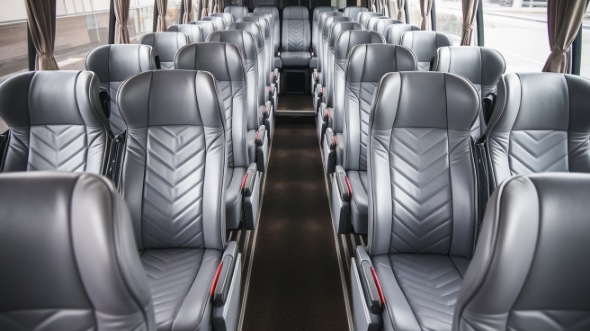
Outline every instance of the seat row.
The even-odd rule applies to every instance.
[[[228,224],[234,211],[228,200],[229,195],[238,194],[240,203],[253,205],[257,176],[256,167],[239,161],[238,141],[232,127],[222,89],[232,88],[229,83],[217,82],[209,72],[192,70],[144,71],[124,81],[117,96],[117,103],[126,126],[125,133],[115,140],[110,133],[108,120],[99,101],[99,81],[96,74],[86,71],[29,72],[10,77],[0,85],[0,114],[9,126],[2,148],[2,170],[1,189],[3,221],[0,243],[7,253],[0,258],[7,272],[2,277],[0,329],[31,328],[35,325],[50,329],[151,330],[160,329],[189,330],[236,330],[239,315],[242,263],[236,242],[226,242]],[[228,181],[238,181],[238,191],[233,193]],[[210,44],[219,50],[227,44]]]

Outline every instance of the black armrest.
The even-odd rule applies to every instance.
[[[261,125],[257,131],[256,132],[255,138],[255,142],[257,146],[262,146],[264,143],[265,138],[266,140],[266,129],[265,125]]]
[[[343,167],[341,166],[336,166],[335,171],[335,177],[339,192],[342,201],[349,202],[352,196],[352,192],[349,181],[346,175],[346,173]]]
[[[367,306],[372,313],[379,313],[381,312],[384,301],[383,295],[375,272],[371,260],[363,246],[357,246],[356,253],[356,261]]]
[[[256,177],[257,167],[256,163],[251,163],[248,168],[244,176],[241,189],[242,191],[242,195],[246,197],[251,195],[253,191],[254,186]]]
[[[215,307],[224,305],[228,295],[236,260],[238,252],[238,248],[236,242],[232,241],[227,246],[223,254],[222,259],[218,268],[214,282],[214,289],[212,294]]]
[[[270,101],[266,101],[264,107],[263,114],[263,118],[265,119],[269,118],[270,114],[271,110],[272,112],[272,107],[273,107],[271,102]],[[270,96],[270,91],[269,94]]]
[[[327,128],[325,134],[325,138],[330,150],[334,150],[336,148],[337,144],[336,137],[332,129],[331,128]]]

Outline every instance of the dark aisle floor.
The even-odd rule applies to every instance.
[[[312,94],[286,94],[279,96],[279,102],[277,108],[278,112],[285,111],[306,111],[313,112]]]
[[[288,118],[279,116],[276,126],[259,225],[243,327],[243,331],[331,330],[348,330],[348,325],[329,209],[313,117]]]

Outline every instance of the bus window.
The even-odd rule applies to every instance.
[[[166,23],[168,27],[172,25],[179,24],[181,19],[180,13],[181,5],[181,1],[183,0],[168,0],[167,2],[166,15]]]
[[[461,1],[440,0],[436,0],[436,18],[435,16],[436,24],[436,30],[442,32],[447,33],[453,41],[453,45],[460,45],[461,41],[463,16],[462,18],[462,5]],[[477,34],[474,31],[473,36]]]
[[[507,63],[507,72],[541,72],[550,52],[547,25],[546,1],[530,0],[484,0],[483,5],[484,36],[485,46],[494,48],[501,52]]]
[[[24,1],[20,0],[3,0],[2,9],[0,12],[0,81],[15,73],[25,71],[29,69],[28,60],[27,23],[26,9]]]
[[[138,43],[140,36],[146,33],[153,32],[154,21],[154,0],[131,0],[128,23],[128,29],[131,43]]]
[[[407,1],[408,11],[408,15],[407,22],[410,24],[420,27],[422,22],[419,0],[405,0]]]
[[[54,54],[60,70],[85,70],[85,58],[87,53],[98,46],[103,45],[108,43],[108,33],[110,14],[110,0],[71,0],[57,2],[56,36]]]
[[[582,51],[581,66],[580,75],[585,77],[590,78],[590,60],[588,59],[590,56],[590,6],[586,12],[583,22],[582,27]]]

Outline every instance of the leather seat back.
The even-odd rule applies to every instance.
[[[275,25],[274,21],[275,19],[273,15],[269,13],[251,13],[246,16],[266,18],[264,19],[266,19],[269,26],[272,45],[272,50],[271,54],[273,59],[278,52],[278,49],[280,45],[280,37],[276,38],[273,30]]]
[[[439,48],[433,62],[433,71],[446,72],[457,74],[466,78],[476,87],[482,99],[490,92],[496,90],[497,84],[506,69],[506,63],[502,55],[496,50],[491,48],[472,46],[450,46]],[[477,140],[485,131],[486,127],[482,108],[479,118],[475,123],[472,129],[472,136]]]
[[[498,85],[498,95],[495,108],[485,134],[492,189],[511,176],[545,172],[590,172],[590,116],[588,110],[588,95],[590,95],[590,80],[579,76],[550,73],[527,73],[517,74],[511,73],[503,76]]]
[[[388,17],[386,16],[380,15],[382,16],[374,16],[369,18],[367,22],[367,30],[372,31],[376,31],[376,24],[381,20],[388,19]]]
[[[399,45],[401,44],[401,39],[404,33],[410,31],[421,31],[419,27],[409,24],[399,23],[401,24],[394,24],[386,28],[384,35],[386,42],[390,44]]]
[[[375,25],[374,31],[378,32],[382,34],[385,40],[387,40],[389,32],[388,27],[391,25],[403,23],[401,21],[394,19],[381,19],[376,22]]]
[[[387,254],[436,254],[467,257],[472,255],[477,216],[475,167],[470,134],[470,129],[478,114],[479,98],[476,90],[466,79],[452,74],[427,72],[402,72],[386,74],[382,79],[375,97],[370,117],[368,121],[369,131],[368,147],[369,151],[369,229],[368,246],[371,256]]]
[[[154,32],[145,34],[144,34],[138,43],[151,46],[154,50],[160,61],[160,65],[161,69],[174,69],[174,59],[177,51],[184,46],[189,44],[189,37],[183,33],[177,32]]]
[[[341,22],[352,22],[351,18],[344,16],[333,16],[325,18],[321,33],[322,52],[322,56],[319,60],[322,62],[321,81],[324,86],[329,86],[329,81],[330,66],[328,61],[330,52],[329,45],[329,39],[331,30],[334,23]]]
[[[358,19],[357,17],[358,22],[364,30],[368,30],[368,22],[371,17],[382,16],[382,14],[381,13],[373,12],[362,12],[358,14]]]
[[[206,42],[187,46],[178,53],[175,64],[177,69],[197,70],[208,71],[215,79],[219,88],[226,121],[225,125],[227,141],[226,151],[228,155],[228,167],[248,167],[249,163],[246,145],[246,133],[248,110],[247,99],[249,92],[246,82],[246,74],[238,46],[229,43],[217,42]],[[253,89],[252,95],[256,95]]]
[[[108,150],[111,135],[108,121],[101,106],[99,98],[99,81],[96,74],[86,71],[34,71],[14,75],[0,84],[0,117],[5,121],[9,128],[7,147],[2,157],[1,172],[52,170],[77,172],[106,173]]]
[[[514,178],[499,187],[493,195],[487,209],[472,262],[465,276],[455,309],[453,330],[495,329],[500,330],[590,330],[590,291],[587,284],[590,277],[590,269],[585,261],[590,260],[590,249],[586,234],[589,230],[587,198],[590,194],[590,179],[588,175],[576,174],[553,174]]]
[[[201,21],[194,21],[189,24],[193,24],[201,27],[203,32],[203,40],[207,40],[208,36],[212,33],[216,31],[217,31],[217,29],[213,21],[205,21],[199,20]]]
[[[417,64],[415,56],[409,49],[399,46],[384,44],[363,44],[355,47],[350,52],[346,74],[344,113],[345,123],[343,134],[344,144],[343,167],[347,170],[358,170],[363,171],[367,170],[367,148],[369,132],[369,121],[374,94],[379,83],[384,75],[391,72],[416,70]]]
[[[201,19],[203,21],[210,21],[214,23],[216,31],[222,31],[226,29],[226,22],[224,18],[223,17],[209,16],[208,16]]]
[[[209,15],[212,17],[221,17],[224,19],[226,27],[235,22],[235,18],[234,17],[231,13],[227,12],[223,12],[225,13],[213,13]]]
[[[328,49],[327,54],[325,70],[327,79],[326,79],[324,95],[328,106],[332,107],[334,104],[334,78],[335,54],[334,50],[337,38],[344,32],[354,30],[361,31],[362,29],[358,23],[351,21],[347,21],[343,22],[335,22],[331,27],[328,39],[327,48]]]
[[[228,154],[232,155],[232,138],[226,140],[227,124],[223,109],[223,101],[214,77],[207,72],[187,70],[145,72],[132,77],[122,85],[118,98],[121,112],[128,125],[126,144],[123,151],[123,159],[119,186],[130,210],[136,240],[140,249],[173,248],[199,248],[223,250],[225,246],[225,214],[224,175],[227,170]],[[180,55],[181,60],[191,50],[204,47],[210,43],[188,45]],[[208,60],[215,61],[218,57],[211,56]]]
[[[232,30],[245,31],[251,33],[256,43],[258,53],[257,57],[258,63],[258,68],[264,69],[266,65],[266,56],[264,44],[264,38],[261,31],[260,25],[252,22],[238,22],[229,26],[227,30]],[[264,86],[270,85],[270,75],[266,75],[265,70],[259,70],[259,81],[263,82]]]
[[[425,71],[429,70],[431,61],[436,54],[438,48],[442,47],[451,46],[453,44],[451,39],[447,34],[433,31],[408,31],[402,35],[402,37],[400,45],[404,46],[412,50],[415,54],[419,62],[419,70]]]
[[[270,14],[273,18],[273,26],[272,30],[273,34],[273,39],[276,45],[281,45],[281,22],[280,18],[279,11],[276,6],[259,6],[253,9],[253,13]]]
[[[204,33],[202,27],[197,25],[191,24],[180,24],[178,25],[171,25],[168,29],[169,32],[179,32],[184,34],[188,36],[189,44],[206,41],[203,37]]]
[[[240,18],[244,17],[248,15],[249,11],[248,7],[241,5],[229,5],[231,6],[226,6],[224,9],[224,13],[229,13],[233,16],[234,20],[234,21]]]
[[[90,174],[54,173],[43,172],[32,175],[20,173],[0,176],[0,200],[3,226],[0,232],[0,247],[4,253],[0,257],[3,270],[1,276],[0,295],[0,330],[50,329],[57,330],[152,330],[156,328],[152,298],[136,247],[129,212],[122,198],[108,180]]]
[[[333,6],[319,6],[314,8],[312,18],[312,28],[311,32],[312,38],[312,46],[317,53],[318,47],[318,36],[320,31],[318,28],[319,23],[320,15],[325,12],[337,12],[338,10],[339,9]]]
[[[270,76],[271,69],[274,61],[273,44],[272,35],[272,31],[270,27],[270,23],[267,19],[263,17],[253,16],[246,16],[246,17],[239,19],[238,22],[250,22],[255,23],[259,25],[264,39],[264,59],[265,57],[264,67],[260,68],[260,70],[263,70],[265,76]]]
[[[335,55],[333,78],[333,100],[332,119],[333,131],[340,133],[344,131],[344,116],[346,85],[346,72],[348,65],[348,57],[352,49],[356,46],[362,44],[384,44],[383,37],[377,33],[372,31],[359,30],[355,30],[343,31],[337,39],[334,48],[334,57]]]
[[[101,91],[106,91],[109,96],[109,120],[111,129],[114,134],[119,134],[125,130],[126,125],[121,116],[116,101],[116,96],[120,86],[126,79],[138,73],[156,69],[156,64],[155,53],[152,47],[147,45],[127,44],[119,45],[106,45],[100,46],[89,52],[85,60],[86,69],[96,73],[100,82],[99,85]]]
[[[282,36],[282,52],[288,52],[292,51],[297,52],[308,51],[311,43],[309,12],[307,8],[302,6],[288,6],[283,9]]]
[[[359,6],[347,6],[349,7],[345,7],[343,11],[344,15],[350,17],[357,22],[358,15],[362,12],[368,12],[368,8]]]
[[[323,45],[322,41],[323,28],[325,24],[325,20],[330,17],[340,16],[344,17],[344,14],[337,11],[328,11],[320,14],[318,22],[318,31],[316,55],[318,59],[317,68],[320,73],[323,69],[322,64],[323,56]]]
[[[256,43],[252,34],[246,31],[230,30],[225,31],[218,31],[209,36],[209,42],[221,42],[233,44],[239,49],[245,69],[246,77],[246,88],[249,90],[246,96],[247,100],[247,130],[256,130],[262,121],[260,118],[263,114],[258,114],[258,106],[264,104],[265,100],[265,90],[264,81],[260,79],[258,63],[258,51]]]

